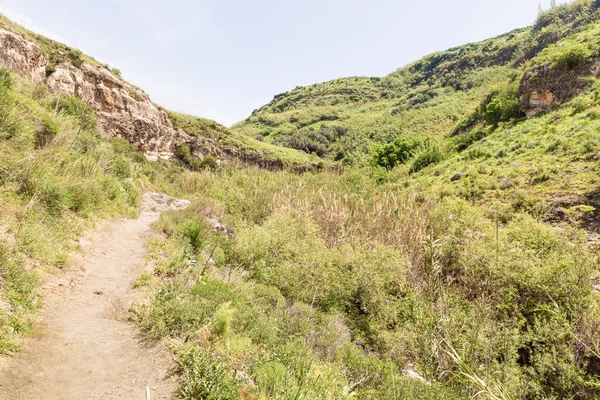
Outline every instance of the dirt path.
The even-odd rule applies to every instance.
[[[150,385],[152,399],[171,399],[178,382],[167,374],[172,366],[171,356],[162,345],[147,340],[134,326],[126,321],[126,314],[134,296],[131,290],[132,281],[138,276],[144,265],[144,242],[151,233],[149,226],[166,209],[186,208],[186,201],[176,201],[169,205],[167,196],[149,193],[144,195],[139,219],[105,222],[83,246],[83,251],[71,268],[48,285],[45,310],[38,336],[26,343],[24,352],[8,359],[0,359],[0,400],[109,399],[145,399],[145,386]]]

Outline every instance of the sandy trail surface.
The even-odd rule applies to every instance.
[[[143,197],[139,219],[122,219],[102,223],[82,244],[83,249],[69,268],[58,276],[51,279],[45,290],[45,306],[36,337],[26,342],[22,353],[0,359],[0,400],[108,399],[146,399],[145,389],[149,385],[152,400],[173,398],[178,382],[169,373],[173,365],[172,357],[162,344],[151,341],[127,320],[127,312],[135,297],[131,284],[144,268],[144,244],[151,234],[150,225],[167,209],[184,209],[189,203],[156,193],[146,193]]]

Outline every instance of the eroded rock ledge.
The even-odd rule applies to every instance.
[[[595,58],[590,62],[575,68],[561,68],[548,64],[542,65],[534,68],[526,72],[521,82],[519,92],[522,111],[529,117],[551,110],[555,106],[563,103],[573,98],[587,86],[586,78],[595,77],[600,77],[600,58]]]
[[[187,135],[181,130],[175,130],[167,114],[152,103],[147,94],[115,77],[111,72],[102,67],[96,67],[86,63],[79,68],[66,63],[57,66],[56,71],[47,78],[47,85],[55,93],[76,96],[95,109],[102,133],[107,136],[119,136],[128,140],[142,150],[149,158],[164,157],[170,157],[178,144],[194,141],[192,137]]]
[[[25,40],[22,36],[4,29],[0,29],[0,65],[1,65],[14,71],[26,79],[35,82],[42,81],[46,75],[45,70],[48,63],[41,50],[35,43]]]

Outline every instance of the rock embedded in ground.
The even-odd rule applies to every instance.
[[[227,228],[219,221],[215,218],[210,216],[207,220],[213,231],[221,232],[222,233],[227,234],[228,232]]]
[[[453,181],[451,182],[457,181],[463,178],[464,176],[464,174],[462,173],[456,173],[456,174],[452,176],[450,180]]]
[[[42,53],[41,49],[34,43],[27,40],[18,34],[4,29],[0,29],[0,65],[13,70],[26,79],[33,82],[41,82],[45,78],[48,62]]]

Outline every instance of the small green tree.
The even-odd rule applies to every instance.
[[[374,146],[371,151],[372,153],[372,163],[374,166],[378,166],[390,169],[397,165],[398,161],[396,154],[396,150],[394,145],[391,143],[382,145]]]

